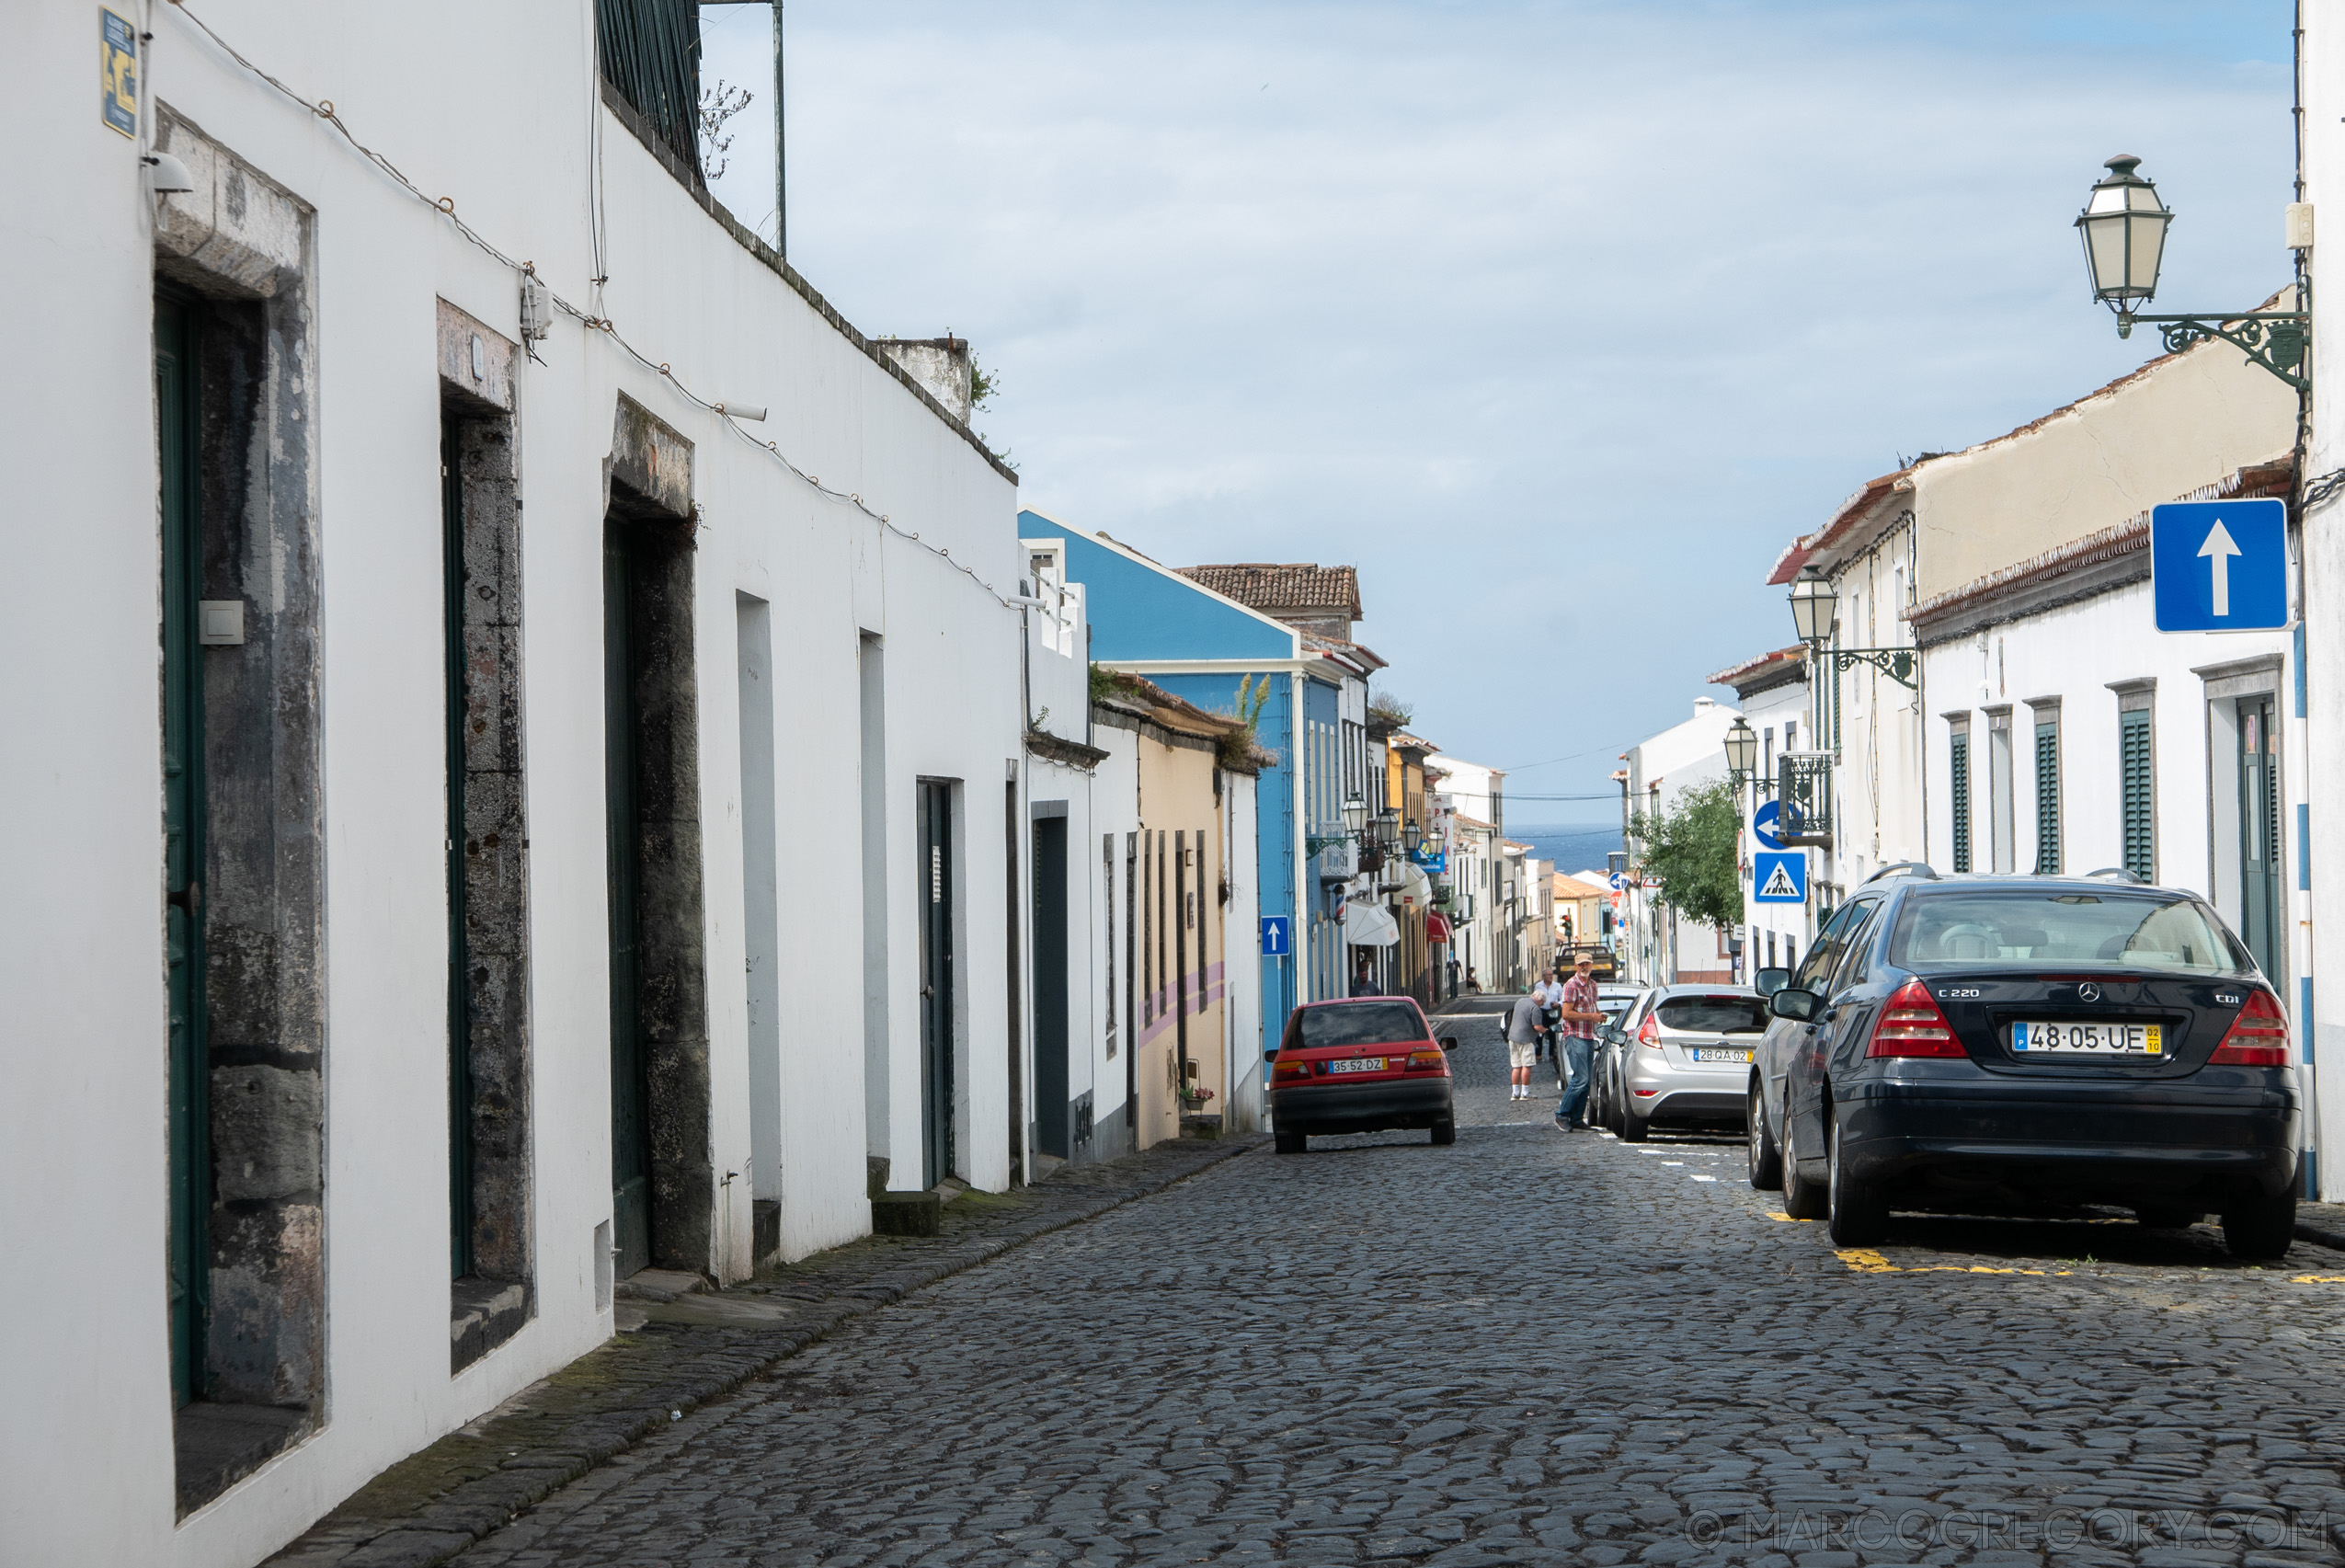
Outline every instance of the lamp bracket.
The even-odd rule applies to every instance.
[[[1825,660],[1835,674],[1862,664],[1870,665],[1893,681],[1911,689],[1917,689],[1915,674],[1915,650],[1909,647],[1887,648],[1855,648],[1818,647],[1815,651],[1820,660]]]
[[[2168,353],[2179,353],[2200,342],[2218,338],[2244,350],[2248,359],[2300,392],[2309,389],[2309,379],[2302,372],[2309,320],[2309,312],[2255,312],[2226,315],[2138,315],[2120,311],[2117,316],[2120,338],[2130,337],[2132,326],[2138,323],[2158,326]]]

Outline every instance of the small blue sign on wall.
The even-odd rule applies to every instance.
[[[2152,509],[2151,544],[2156,626],[2162,633],[2283,629],[2288,624],[2285,502],[2276,498],[2238,501],[2171,503]]]
[[[1753,856],[1753,901],[1759,903],[1805,903],[1807,896],[1807,864],[1804,851],[1780,853],[1759,852]]]
[[[1752,818],[1752,830],[1760,849],[1780,853],[1785,847],[1779,836],[1781,830],[1781,805],[1779,801],[1770,800],[1759,805]]]
[[[101,9],[101,121],[129,138],[137,136],[138,77],[135,31],[126,19],[109,10]]]
[[[1288,917],[1261,917],[1261,954],[1266,956],[1283,956],[1291,955],[1290,921]]]

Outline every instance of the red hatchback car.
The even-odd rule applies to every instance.
[[[1302,1152],[1310,1134],[1339,1134],[1388,1129],[1429,1128],[1433,1144],[1452,1144],[1456,1138],[1448,1051],[1456,1041],[1436,1039],[1418,1004],[1412,999],[1385,997],[1330,1001],[1303,1004],[1291,1013],[1278,1046],[1265,1054],[1271,1067],[1268,1094],[1278,1153]]]

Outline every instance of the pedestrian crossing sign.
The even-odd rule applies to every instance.
[[[1807,895],[1806,858],[1803,852],[1762,853],[1753,856],[1753,901],[1762,903],[1805,903]]]

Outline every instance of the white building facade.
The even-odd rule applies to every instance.
[[[19,1301],[0,1370],[17,1413],[0,1425],[0,1512],[12,1561],[241,1566],[263,1558],[366,1480],[606,1338],[616,1275],[646,1263],[726,1279],[865,1233],[867,1159],[886,1159],[894,1186],[1009,1184],[1016,1157],[1012,944],[1027,840],[1014,479],[955,416],[954,386],[919,383],[705,196],[689,151],[600,78],[592,7],[542,3],[302,13],[216,0],[203,19],[304,102],[239,65],[177,6],[154,7],[119,128],[91,100],[95,11],[17,6],[0,21],[0,114],[41,157],[18,171],[0,252],[23,351],[54,369],[6,393],[20,517],[74,520],[17,535],[50,588],[19,608],[53,675],[8,688],[6,801],[44,831],[11,841],[5,991],[20,1052],[0,1139],[0,1241],[72,1272],[76,1290]],[[417,182],[406,189],[355,150],[340,125]]]
[[[1725,982],[1733,979],[1732,933],[1683,916],[1662,898],[1659,883],[1639,875],[1643,846],[1623,819],[1630,871],[1620,913],[1621,930],[1618,949],[1626,978],[1645,984]],[[1726,779],[1724,739],[1737,711],[1707,697],[1695,698],[1691,717],[1642,741],[1624,754],[1624,818],[1639,815],[1651,818],[1675,809],[1687,790]]]
[[[1805,902],[1758,901],[1754,855],[1765,848],[1754,836],[1753,815],[1778,793],[1778,762],[1785,752],[1797,752],[1809,736],[1813,716],[1805,648],[1796,646],[1766,654],[1712,676],[1710,681],[1735,692],[1744,723],[1753,730],[1758,747],[1756,773],[1742,795],[1736,867],[1744,893],[1743,976],[1748,980],[1763,968],[1794,969],[1814,936],[1818,907],[1813,889],[1820,879],[1822,851],[1802,845],[1774,852],[1800,854],[1804,861],[1810,896]]]

